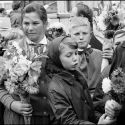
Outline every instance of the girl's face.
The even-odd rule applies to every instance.
[[[61,49],[60,59],[63,66],[66,70],[75,70],[78,64],[78,56],[77,49],[73,49],[71,48],[67,45],[63,45],[64,47],[65,48]]]
[[[36,12],[32,12],[30,13],[26,13],[23,18],[23,23],[22,24],[24,33],[25,33],[28,38],[32,41],[37,43],[41,41],[45,34],[47,24],[44,24],[42,20],[41,20],[39,16]]]

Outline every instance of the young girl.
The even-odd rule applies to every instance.
[[[42,64],[42,68],[40,77],[38,81],[39,89],[39,93],[35,94],[30,94],[30,104],[25,104],[21,102],[19,96],[15,94],[9,94],[7,90],[6,90],[4,86],[0,85],[0,102],[2,102],[3,103],[5,107],[4,116],[4,124],[24,124],[24,116],[31,116],[31,124],[35,124],[50,125],[52,122],[52,116],[50,119],[50,114],[52,113],[51,108],[49,105],[47,97],[47,84],[48,82],[45,76],[45,72],[44,68],[46,60],[46,58],[44,58]],[[29,53],[33,53],[36,55],[40,56],[44,53],[47,54],[47,47],[48,41],[45,36],[45,34],[47,23],[47,14],[45,9],[41,3],[40,5],[40,2],[35,1],[37,2],[31,2],[33,3],[27,5],[23,10],[22,21],[22,29],[26,39],[20,40],[19,46],[24,50],[27,56],[31,54]],[[35,48],[37,47],[32,45],[39,45],[37,44],[41,44],[40,51],[36,51],[40,48]],[[10,34],[8,38],[7,36],[7,41],[9,38],[9,40],[13,38],[9,37],[11,36]]]
[[[48,76],[52,79],[48,87],[48,91],[49,101],[50,104],[57,121],[61,124],[90,124],[94,124],[95,120],[93,106],[91,98],[89,93],[87,84],[83,76],[77,70],[78,59],[77,50],[77,43],[69,36],[63,36],[57,38],[53,41],[51,42],[49,46],[48,53],[49,58],[46,63],[46,71]],[[98,123],[101,124],[106,124],[112,122],[110,121],[106,121],[105,118],[104,114],[100,119]]]

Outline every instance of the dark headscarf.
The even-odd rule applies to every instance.
[[[46,66],[45,66],[47,74],[50,75],[57,73],[60,73],[63,69],[64,71],[64,69],[61,62],[59,57],[60,55],[59,49],[60,43],[66,38],[71,36],[62,36],[57,38],[56,38],[51,42],[50,43],[48,47],[48,57],[49,57],[46,62]]]

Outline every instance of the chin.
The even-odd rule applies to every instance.
[[[80,45],[79,48],[82,49],[84,49],[88,47],[85,45]]]

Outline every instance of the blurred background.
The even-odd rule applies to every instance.
[[[97,1],[72,1],[66,0],[68,1],[38,1],[41,2],[43,4],[47,11],[49,20],[50,23],[57,22],[62,22],[66,27],[67,25],[67,29],[68,31],[69,21],[70,13],[72,9],[76,4],[80,2],[81,4],[81,2],[87,5],[92,9],[94,14],[98,14],[98,15],[100,14],[102,9],[104,9],[105,6],[108,5],[111,0],[109,1],[103,1],[105,0]],[[15,1],[0,1],[0,8],[4,8],[6,9],[6,13],[9,14],[11,12],[12,8],[12,2],[18,2],[14,0]],[[22,0],[24,1],[20,1],[22,5],[22,8],[27,4],[33,1],[34,0]],[[120,2],[120,7],[121,5],[124,9],[125,7],[125,1],[116,1],[113,3]]]

